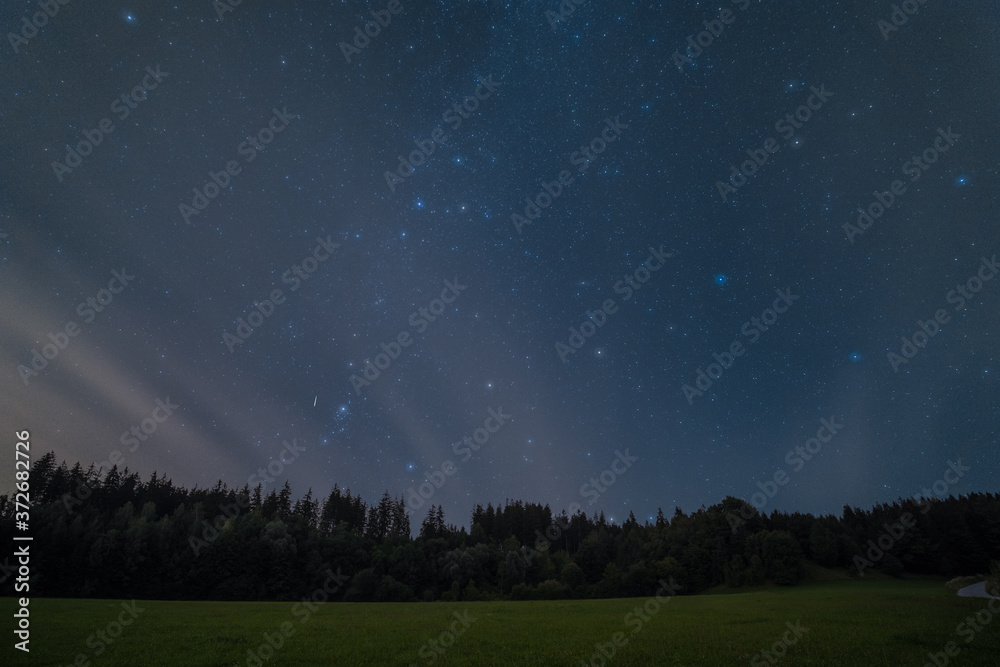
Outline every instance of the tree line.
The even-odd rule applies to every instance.
[[[114,467],[106,472],[57,462],[51,451],[34,462],[31,471],[32,596],[211,600],[294,600],[318,588],[328,569],[350,576],[335,599],[369,601],[595,598],[650,595],[663,579],[678,584],[683,595],[715,588],[769,584],[794,585],[816,567],[847,569],[854,577],[871,573],[955,576],[987,572],[1000,551],[1000,494],[976,493],[943,499],[902,499],[867,510],[844,506],[841,516],[778,512],[762,513],[733,496],[688,514],[678,507],[668,519],[660,509],[654,521],[638,522],[631,513],[625,523],[610,523],[602,513],[554,514],[548,505],[508,499],[501,505],[474,506],[467,530],[446,522],[442,507],[431,504],[414,538],[404,501],[387,493],[372,504],[336,484],[323,500],[310,490],[294,499],[289,483],[265,493],[262,486],[231,488],[220,481],[211,489],[183,488],[154,473],[144,483],[136,473]],[[0,541],[14,535],[14,501],[0,494]],[[1,595],[13,595],[13,576],[0,583]]]

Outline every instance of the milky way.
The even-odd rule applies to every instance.
[[[971,469],[951,492],[998,491],[998,282],[991,277],[997,252],[997,11],[991,3],[927,3],[901,21],[889,4],[726,1],[720,3],[392,2],[108,6],[72,2],[39,19],[37,3],[6,3],[0,12],[5,37],[0,112],[0,317],[3,433],[30,429],[34,451],[85,464],[118,461],[146,477],[155,470],[186,486],[237,485],[296,445],[274,482],[325,495],[336,481],[369,500],[424,491],[460,526],[475,504],[514,498],[641,518],[762,493],[779,471],[788,477],[762,507],[830,513],[917,494],[958,458]],[[13,489],[12,466],[2,466],[0,492]]]

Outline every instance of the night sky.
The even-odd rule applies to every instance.
[[[36,29],[21,20],[40,11],[36,2],[4,2],[0,54],[0,426],[13,461],[14,431],[30,430],[33,455],[99,465],[113,455],[145,479],[155,470],[184,486],[240,486],[271,463],[265,491],[284,484],[325,497],[336,481],[368,500],[409,494],[428,478],[445,481],[410,517],[415,528],[431,503],[444,505],[447,521],[466,526],[474,504],[518,499],[642,520],[762,491],[776,491],[760,508],[825,513],[921,494],[956,463],[969,469],[946,492],[999,491],[1000,373],[998,240],[1000,11],[995,2],[904,4],[919,11],[894,17],[891,2],[570,2],[544,1],[412,2],[92,3],[72,0]],[[3,464],[0,491],[13,490],[13,465]]]

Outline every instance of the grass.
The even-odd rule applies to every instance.
[[[645,621],[631,614],[647,598],[579,601],[380,604],[321,604],[310,617],[292,614],[294,603],[138,602],[143,610],[112,644],[103,645],[95,633],[106,629],[122,612],[121,601],[40,599],[31,600],[31,665],[72,665],[78,653],[85,656],[79,667],[207,665],[248,665],[247,652],[264,643],[264,633],[275,634],[286,621],[295,631],[264,665],[428,665],[431,653],[417,654],[421,647],[447,630],[456,613],[475,620],[433,664],[437,666],[474,665],[589,665],[597,644],[609,642],[617,631],[627,639],[607,665],[750,665],[756,654],[780,640],[790,621],[808,629],[778,663],[782,665],[924,665],[951,640],[961,649],[950,665],[996,665],[1000,649],[1000,614],[980,613],[981,622],[989,614],[992,621],[968,643],[956,630],[965,618],[985,608],[989,600],[960,598],[945,589],[943,581],[884,580],[878,581],[830,581],[789,588],[768,588],[750,592],[670,598],[656,612],[652,603]],[[3,665],[28,665],[24,654],[11,648],[10,629],[13,600],[7,597],[3,603],[6,637],[0,659]]]

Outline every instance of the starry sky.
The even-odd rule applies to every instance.
[[[730,0],[685,3],[558,1],[198,3],[70,3],[39,19],[37,3],[16,0],[0,7],[0,171],[0,424],[13,456],[14,431],[30,430],[33,454],[99,465],[114,454],[145,479],[155,470],[186,486],[241,485],[270,464],[274,485],[326,495],[335,482],[372,501],[444,479],[410,520],[418,526],[429,503],[444,505],[447,521],[466,526],[473,505],[513,498],[642,519],[758,493],[780,469],[788,476],[762,509],[828,513],[919,494],[959,459],[970,468],[948,492],[998,491],[1000,280],[990,280],[998,252],[999,9],[994,2],[927,3],[893,21],[891,3]],[[13,489],[13,465],[2,465],[0,491]]]

